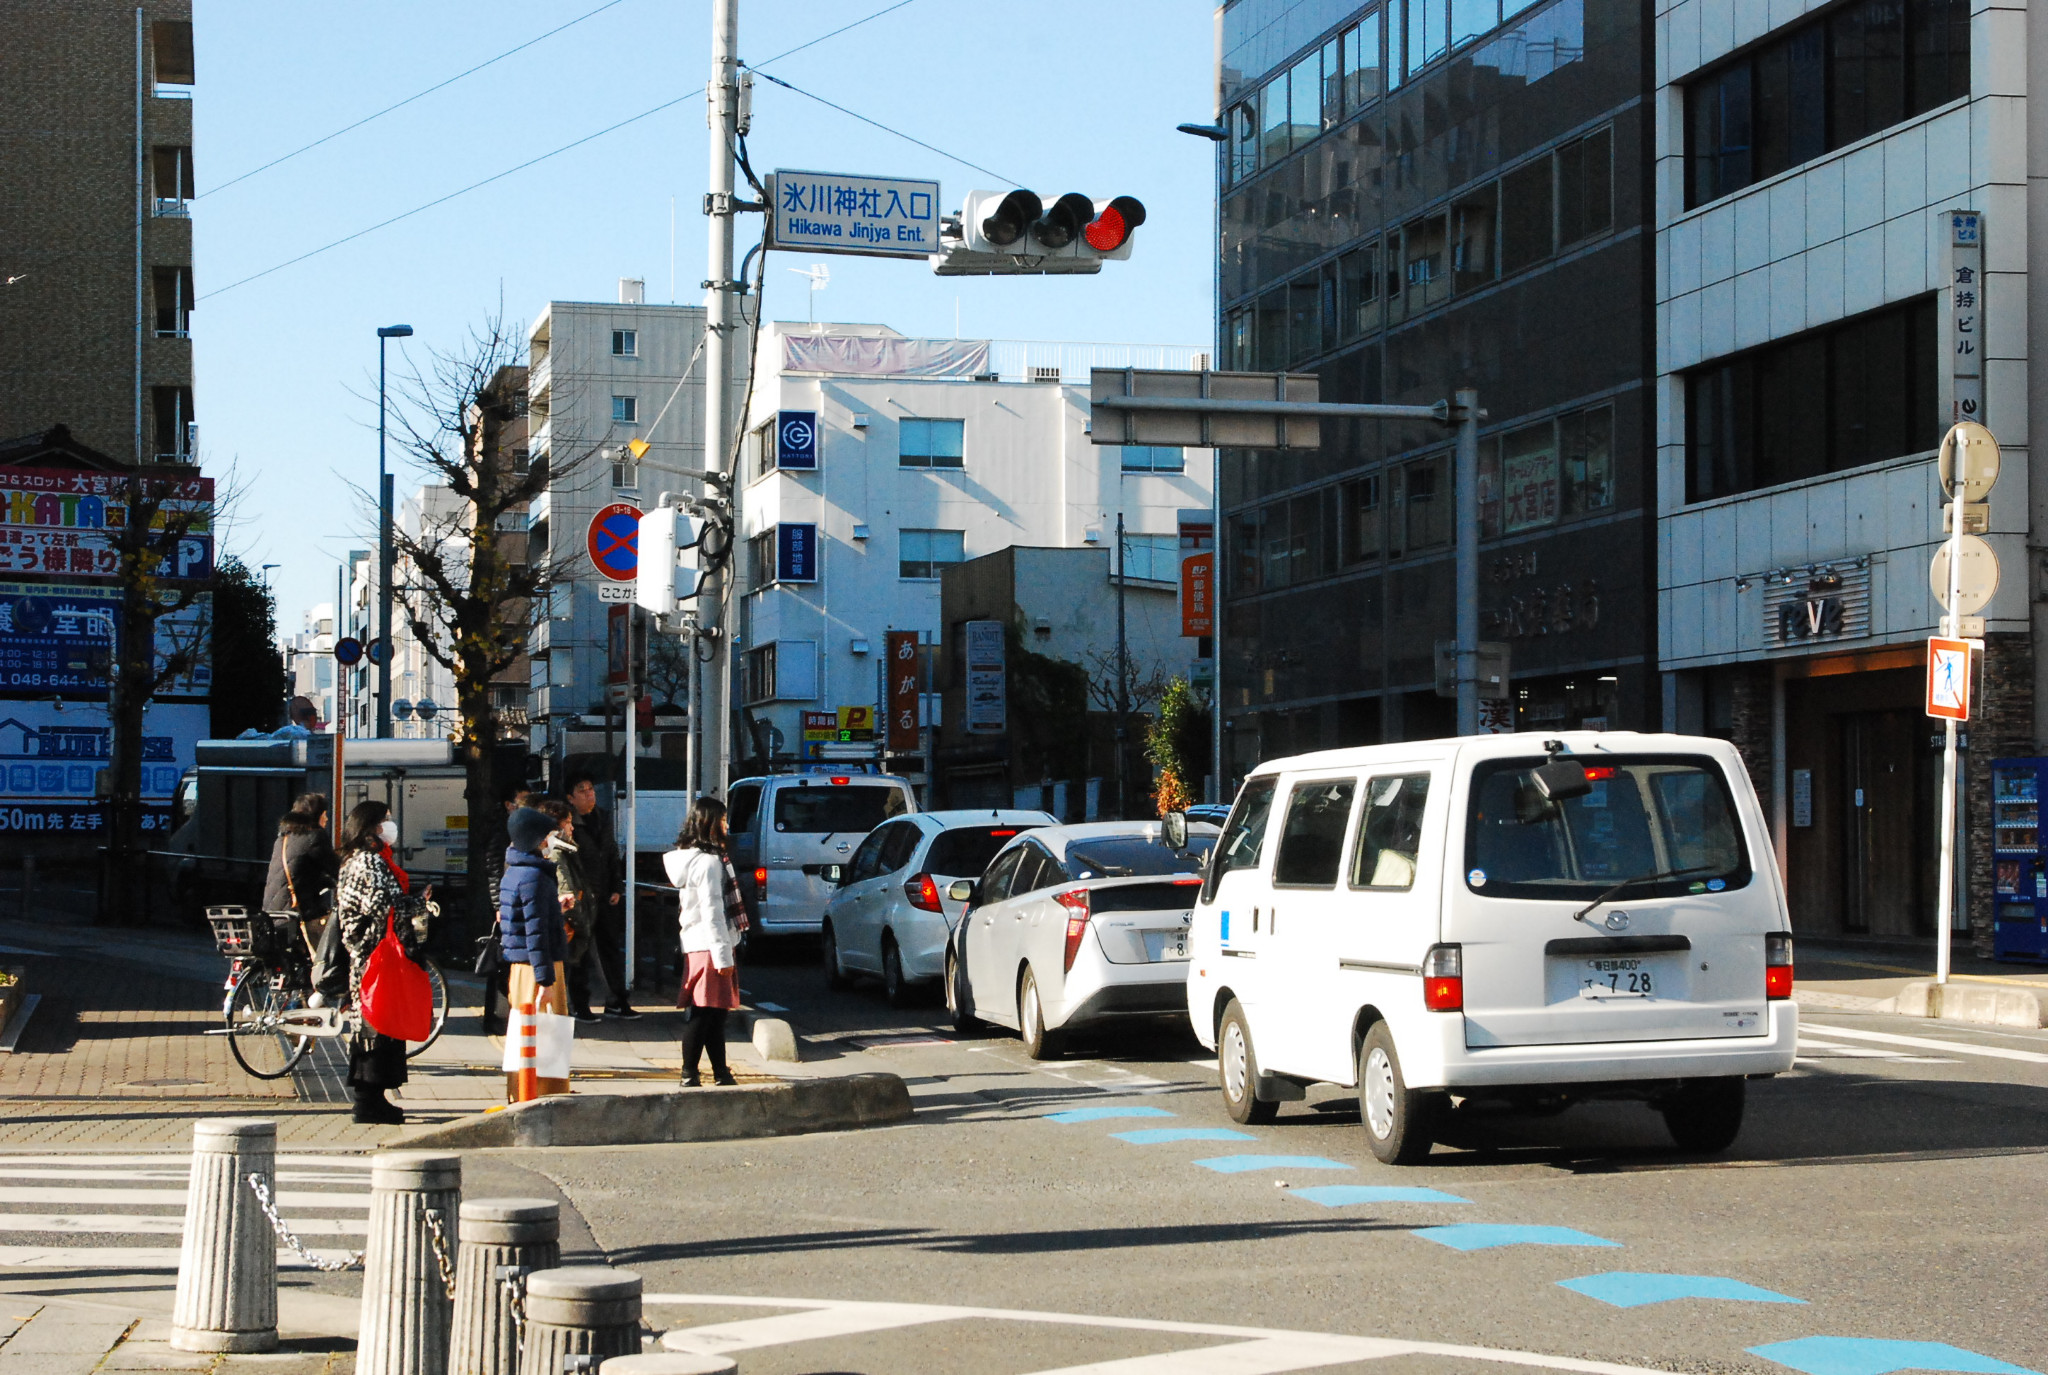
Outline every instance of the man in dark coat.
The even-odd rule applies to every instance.
[[[614,1001],[603,1010],[610,1015],[629,1021],[640,1016],[630,1005],[629,985],[624,962],[624,934],[623,881],[609,816],[597,808],[595,780],[588,772],[570,776],[567,797],[573,812],[574,837],[594,910],[595,947]]]

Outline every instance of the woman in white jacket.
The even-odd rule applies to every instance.
[[[715,1084],[731,1085],[736,1082],[726,1063],[724,1035],[727,1011],[740,1005],[736,974],[737,945],[747,922],[737,883],[726,854],[726,806],[715,798],[699,797],[677,838],[677,848],[666,857],[666,868],[679,894],[679,932],[686,963],[677,1002],[686,1011],[682,1038],[682,1086],[698,1087],[700,1054],[708,1053]]]

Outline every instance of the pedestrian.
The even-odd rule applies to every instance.
[[[726,852],[726,806],[714,797],[697,798],[676,841],[677,849],[665,857],[669,875],[678,890],[680,940],[686,966],[676,1005],[684,1009],[681,1084],[686,1087],[699,1087],[699,1054],[708,1054],[715,1084],[732,1085],[736,1082],[725,1060],[725,1028],[728,1011],[740,1005],[736,973],[737,946],[747,920],[736,877]]]
[[[520,807],[507,820],[508,843],[500,892],[499,923],[502,956],[508,968],[508,994],[514,1019],[530,1022],[540,1012],[567,1015],[567,980],[563,963],[567,943],[556,891],[555,865],[542,854],[542,846],[559,824],[539,809]],[[513,1102],[570,1091],[567,1078],[535,1079],[524,1085],[520,1073],[507,1072],[507,1098]]]
[[[611,990],[598,954],[594,930],[597,923],[596,907],[587,875],[590,867],[575,840],[572,807],[558,799],[544,799],[534,805],[556,823],[557,829],[544,840],[542,854],[555,865],[557,895],[568,943],[565,962],[570,1006],[579,1024],[594,1024],[603,1020],[592,1008],[612,1003]]]
[[[323,794],[310,793],[299,796],[282,819],[267,868],[262,909],[269,913],[289,913],[295,920],[295,927],[310,956],[316,956],[322,928],[331,909],[339,861],[329,837],[328,802]]]
[[[398,830],[385,803],[367,800],[353,808],[344,820],[340,848],[341,860],[333,915],[348,955],[351,1004],[360,1009],[363,974],[371,954],[388,930],[395,931],[408,956],[416,957],[416,923],[431,910],[432,886],[415,895],[410,892],[410,881],[390,855]],[[403,1111],[384,1096],[407,1081],[405,1042],[376,1032],[360,1021],[350,1045],[349,1085],[353,1093],[355,1123],[402,1124]]]
[[[567,799],[576,813],[575,837],[594,910],[587,915],[603,975],[610,991],[603,1010],[610,1015],[628,1021],[640,1016],[630,1005],[630,973],[624,966],[624,915],[621,870],[610,817],[598,809],[594,775],[581,771],[568,777]]]
[[[499,788],[501,812],[493,823],[492,833],[486,844],[486,875],[493,926],[486,939],[494,945],[502,944],[496,918],[500,902],[500,886],[505,868],[505,853],[510,843],[506,823],[513,811],[530,802],[534,795],[520,783],[511,783]],[[502,1035],[506,1029],[508,1008],[507,989],[508,966],[501,960],[486,978],[481,1023],[482,1033],[487,1036]]]

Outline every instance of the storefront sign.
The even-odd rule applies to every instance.
[[[1557,523],[1559,512],[1559,483],[1558,456],[1554,447],[1537,452],[1505,456],[1502,463],[1502,529],[1505,534]]]
[[[0,582],[0,693],[61,693],[66,699],[105,700],[117,639],[120,598],[117,588],[104,584]],[[210,629],[210,594],[202,594],[190,608],[156,620],[156,656],[159,669],[174,657],[197,661],[191,672],[165,683],[155,695],[161,698],[205,695],[211,688],[210,655],[204,652]]]
[[[886,708],[888,715],[887,741],[890,751],[899,753],[916,751],[921,743],[921,725],[919,707],[924,686],[921,680],[922,668],[918,651],[918,632],[891,630],[885,637]]]
[[[1867,565],[1826,565],[1761,576],[1764,582],[1763,607],[1765,645],[1770,648],[1783,648],[1864,637],[1870,634],[1870,569]]]
[[[776,526],[776,579],[782,582],[817,582],[816,547],[816,525],[811,523],[784,523]]]
[[[1213,575],[1214,551],[1185,556],[1182,560],[1180,599],[1183,637],[1205,637],[1213,634]]]
[[[1949,211],[1950,248],[1953,421],[1983,421],[1984,409],[1982,353],[1985,339],[1983,252],[1983,215],[1974,211]]]
[[[787,470],[812,470],[818,467],[817,442],[817,412],[785,410],[778,412],[775,430],[776,467]]]
[[[104,808],[97,798],[97,774],[110,765],[110,730],[104,706],[69,701],[63,702],[0,701],[0,833],[57,832],[97,833],[104,826]],[[209,734],[210,710],[206,704],[151,703],[145,714],[141,776],[144,832],[168,831],[171,802],[183,770],[192,762],[196,742]]]
[[[1002,734],[1007,728],[1006,703],[1006,648],[1004,623],[996,620],[969,621],[965,626],[966,701],[965,708],[965,729],[972,734]]]

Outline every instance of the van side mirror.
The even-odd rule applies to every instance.
[[[1175,810],[1168,812],[1161,817],[1161,837],[1164,844],[1169,848],[1177,852],[1186,848],[1188,835],[1188,820],[1184,811]]]
[[[844,880],[844,866],[837,864],[821,865],[820,876],[827,884],[835,886],[843,884]]]
[[[953,882],[947,890],[947,896],[954,901],[972,905],[975,897],[976,881],[971,879],[960,879]]]

